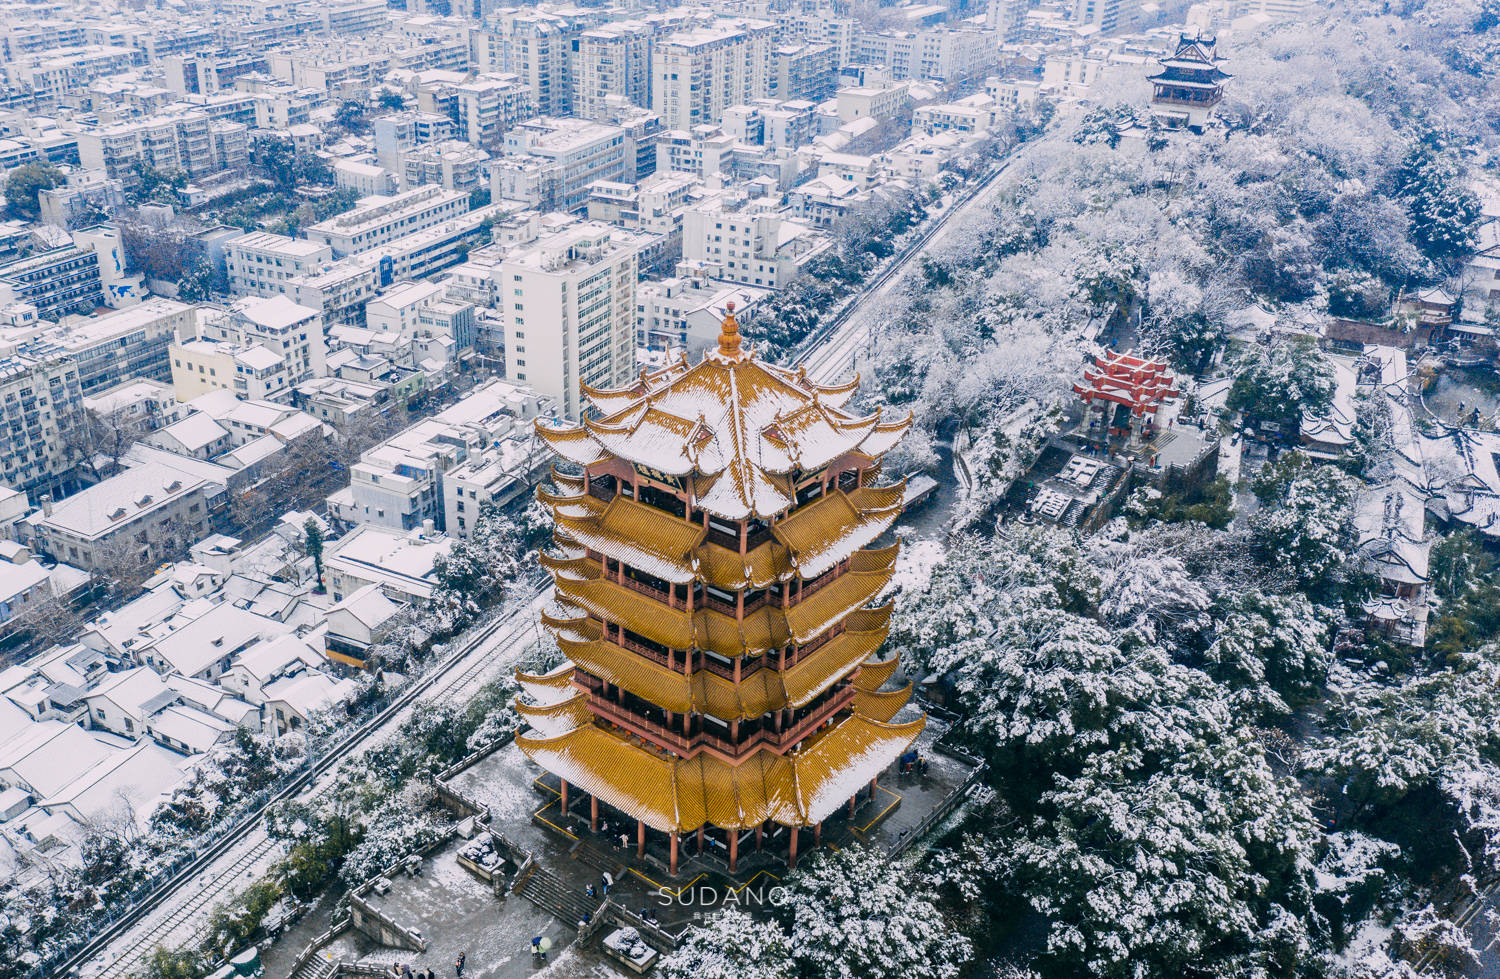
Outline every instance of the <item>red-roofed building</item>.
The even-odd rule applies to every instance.
[[[1113,437],[1128,437],[1132,446],[1155,433],[1157,412],[1166,404],[1180,395],[1175,376],[1168,373],[1163,362],[1108,350],[1084,371],[1083,379],[1073,385],[1073,390],[1091,410],[1084,431],[1088,442],[1103,444]]]

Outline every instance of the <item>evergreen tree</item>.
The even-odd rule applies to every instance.
[[[64,183],[64,176],[58,168],[48,163],[37,162],[22,165],[10,171],[5,180],[5,198],[7,215],[13,218],[30,221],[39,220],[39,194],[41,190],[54,188]]]

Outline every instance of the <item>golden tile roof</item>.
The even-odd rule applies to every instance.
[[[864,664],[859,675],[854,682],[854,686],[860,690],[868,692],[875,692],[889,680],[896,670],[901,659],[898,654],[887,660]]]
[[[761,749],[735,765],[705,751],[686,761],[663,755],[618,732],[590,723],[558,736],[517,735],[517,744],[533,761],[577,787],[661,831],[691,832],[706,824],[735,829],[750,828],[770,819],[787,826],[808,826],[823,821],[906,750],[925,726],[925,717],[905,724],[890,724],[853,714],[810,737],[800,749],[783,756]]]
[[[850,610],[864,605],[876,597],[889,583],[893,575],[899,544],[877,550],[858,551],[851,557],[849,570],[784,612],[787,629],[796,642],[805,643],[826,631]]]
[[[904,480],[899,484],[889,487],[860,487],[847,494],[839,489],[826,494],[823,498],[799,509],[772,526],[772,534],[790,550],[796,570],[803,578],[814,578],[872,542],[888,529],[901,515],[905,484]]]
[[[521,689],[536,704],[545,706],[559,703],[572,697],[576,689],[572,686],[573,666],[569,663],[545,675],[533,675],[517,670],[515,676],[517,682]]]
[[[565,495],[538,488],[536,498],[553,510],[555,527],[563,543],[589,549],[676,584],[695,579],[726,590],[761,587],[798,576],[813,578],[874,540],[899,518],[905,483],[882,487],[862,486],[848,492],[835,489],[772,525],[772,537],[743,556],[708,540],[706,531],[701,525],[619,494],[607,503],[583,492]]]
[[[554,464],[550,471],[550,479],[562,494],[567,495],[582,494],[585,489],[585,481],[582,476],[574,476],[561,473]]]
[[[703,648],[730,657],[782,648],[789,641],[805,643],[828,630],[852,610],[868,603],[887,586],[893,574],[898,544],[882,549],[856,552],[850,559],[850,569],[788,609],[767,605],[746,614],[742,622],[713,609],[669,608],[661,599],[603,577],[598,562],[587,558],[564,559],[543,553],[539,562],[554,573],[555,586],[560,599],[584,610],[600,621],[616,622],[654,642],[673,649]]]
[[[694,552],[707,533],[705,528],[618,494],[607,504],[585,495],[571,508],[556,500],[544,498],[543,502],[553,505],[555,527],[570,540],[664,580],[680,584],[695,580],[697,563]],[[571,516],[569,509],[588,511],[588,515]]]
[[[913,689],[913,684],[909,681],[904,687],[891,691],[872,691],[858,690],[855,695],[854,710],[860,714],[881,721],[890,721],[909,700]]]
[[[544,737],[561,735],[592,721],[594,716],[588,705],[588,695],[582,691],[576,691],[569,699],[547,705],[531,705],[518,696],[515,702],[516,710],[532,729]]]
[[[603,639],[586,642],[558,639],[560,647],[572,665],[674,713],[701,712],[726,720],[759,716],[784,707],[801,707],[859,667],[878,649],[885,637],[885,626],[868,631],[847,631],[825,643],[784,672],[766,667],[747,674],[737,686],[732,680],[703,669],[687,675]]]
[[[825,386],[812,383],[804,373],[766,365],[740,348],[729,317],[724,328],[730,344],[710,352],[697,364],[673,363],[618,391],[586,391],[603,417],[585,418],[581,426],[554,426],[538,421],[536,432],[561,456],[584,466],[611,456],[672,476],[693,475],[698,506],[725,519],[768,518],[792,508],[795,500],[791,479],[798,472],[816,470],[844,454],[857,451],[874,459],[889,449],[912,422],[910,418],[889,421],[878,414],[857,418],[842,410],[858,383]]]

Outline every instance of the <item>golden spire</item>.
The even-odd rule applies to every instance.
[[[719,353],[727,359],[740,359],[743,355],[741,349],[741,339],[737,322],[734,316],[735,303],[731,300],[727,305],[727,310],[721,325],[721,332],[719,338]]]

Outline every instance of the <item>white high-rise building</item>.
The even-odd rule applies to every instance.
[[[650,24],[638,21],[626,21],[599,26],[581,33],[573,57],[572,106],[575,116],[603,122],[615,113],[611,95],[643,107],[651,106],[651,54],[655,31]]]
[[[639,235],[598,222],[582,222],[563,229],[508,257],[496,270],[506,324],[505,353],[507,378],[553,400],[568,418],[578,420],[581,409],[580,384],[606,388],[627,385],[635,373],[634,336]]]
[[[754,75],[751,64],[753,48],[750,37],[743,29],[703,28],[670,35],[657,43],[652,52],[652,107],[667,129],[691,131],[695,126],[718,124],[725,109],[732,105],[745,104],[764,94],[764,81],[758,94],[753,87]],[[764,77],[769,74],[769,65],[763,62],[758,69]]]

